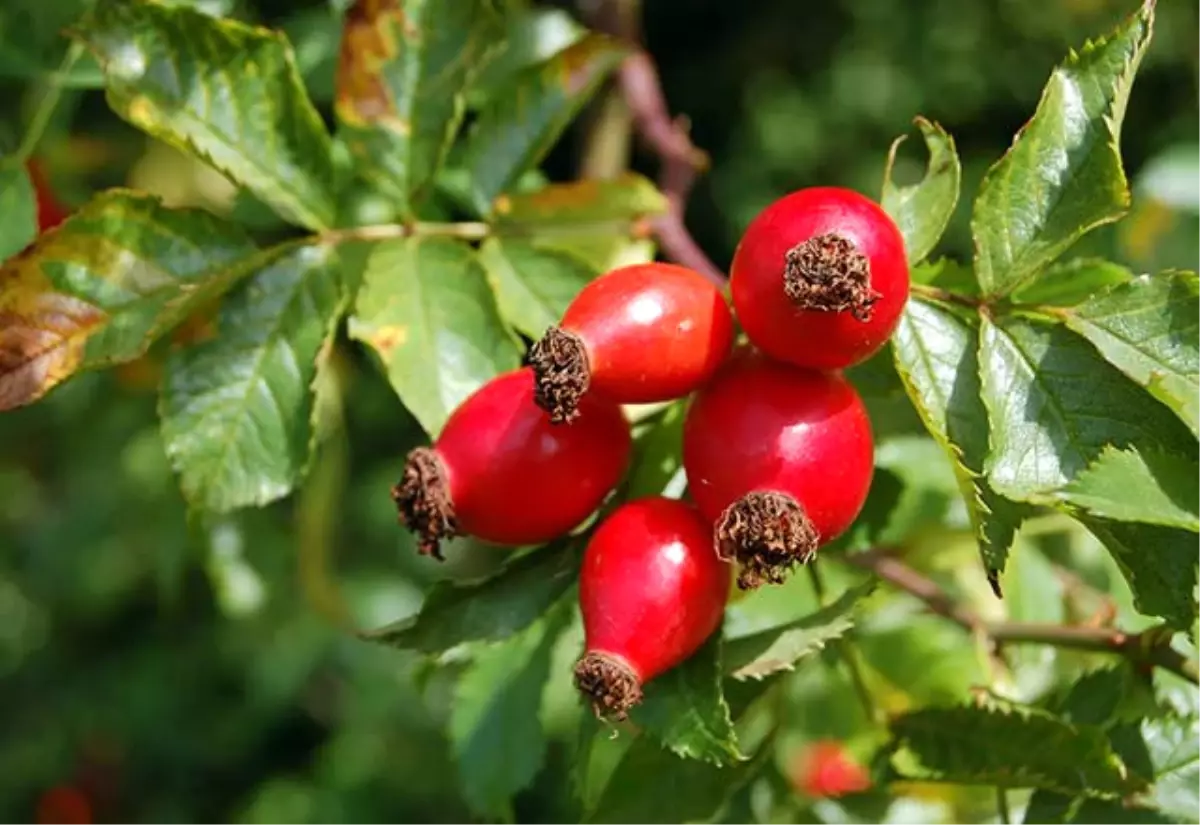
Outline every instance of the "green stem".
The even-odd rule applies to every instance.
[[[10,162],[17,164],[22,164],[31,157],[45,130],[61,98],[63,87],[63,79],[71,70],[76,62],[83,56],[84,46],[76,41],[70,45],[59,67],[46,84],[45,91],[32,116],[20,143]]]

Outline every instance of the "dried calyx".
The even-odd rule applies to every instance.
[[[784,291],[789,300],[801,309],[832,312],[848,311],[856,320],[864,322],[870,320],[873,306],[882,296],[870,286],[870,262],[850,240],[836,233],[828,233],[812,237],[789,250],[786,255],[784,274]]]
[[[535,403],[549,414],[554,424],[568,423],[578,417],[578,403],[590,386],[590,372],[586,350],[582,340],[577,334],[552,326],[540,340],[533,345],[529,354],[529,362],[535,374]]]
[[[459,526],[450,494],[442,461],[434,450],[426,447],[414,448],[408,455],[401,481],[392,488],[391,494],[398,510],[401,522],[416,535],[420,553],[443,561],[440,542],[459,535]]]
[[[791,495],[775,492],[753,492],[745,495],[726,508],[716,523],[714,532],[718,555],[724,560],[739,562],[738,586],[743,590],[752,590],[766,583],[781,584],[794,565],[807,563],[815,557],[819,540],[817,531],[799,503]]]
[[[590,701],[597,717],[620,722],[628,717],[628,711],[642,701],[642,689],[640,679],[628,664],[613,656],[597,652],[589,652],[577,663],[574,673],[576,686]]]

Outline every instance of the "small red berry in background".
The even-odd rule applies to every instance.
[[[705,388],[696,395],[686,415],[683,438],[683,461],[690,493],[703,516],[713,522],[718,555],[741,563],[738,584],[743,590],[783,581],[794,564],[810,562],[819,547],[844,532],[856,518],[865,501],[873,474],[873,442],[869,418],[857,391],[839,374],[801,369],[772,360],[749,347],[738,350]]]
[[[597,528],[586,549],[580,579],[580,602],[586,638],[584,655],[575,667],[576,686],[590,699],[597,715],[620,720],[642,699],[642,685],[691,656],[720,625],[729,592],[731,569],[712,552],[712,530],[691,505],[662,497],[646,497],[621,505]]]
[[[870,777],[865,768],[851,757],[839,742],[830,740],[814,742],[802,749],[794,758],[791,768],[791,780],[796,790],[812,798],[822,798],[837,797],[866,790],[870,787]]]
[[[83,792],[73,786],[62,784],[49,789],[38,798],[36,805],[36,822],[40,825],[86,825],[92,822],[91,804]]]
[[[38,229],[39,233],[47,231],[57,226],[67,218],[70,213],[59,201],[52,189],[41,165],[36,159],[31,159],[26,162],[26,168],[34,188],[36,200]]]
[[[772,357],[795,365],[817,369],[841,369],[865,360],[884,345],[897,325],[909,294],[910,278],[903,239],[896,225],[878,204],[855,192],[841,188],[821,187],[799,190],[772,203],[751,222],[737,247],[731,267],[731,293],[736,313],[750,341]]]
[[[543,543],[570,531],[595,510],[620,479],[628,464],[631,447],[630,428],[619,406],[598,397],[582,399],[578,419],[570,427],[555,427],[534,403],[532,371],[525,367],[496,377],[463,401],[450,417],[433,447],[416,448],[409,453],[402,480],[391,491],[402,521],[418,537],[420,552],[441,559],[440,540],[468,534],[503,546]]]
[[[559,326],[551,328],[531,349],[530,360],[537,378],[537,402],[557,424],[574,419],[580,397],[592,391],[620,403],[647,403],[677,399],[696,389],[715,372],[729,352],[733,341],[733,320],[727,304],[719,289],[694,270],[670,264],[652,263],[618,268],[589,283],[569,305]]]

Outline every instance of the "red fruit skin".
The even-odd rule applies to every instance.
[[[650,403],[683,397],[704,383],[728,356],[733,340],[733,320],[728,304],[718,289],[694,270],[671,264],[653,263],[620,267],[587,284],[565,311],[560,327],[581,337],[587,350],[592,390],[621,403]]]
[[[849,189],[817,187],[796,191],[770,204],[751,222],[738,245],[731,266],[731,293],[736,314],[751,342],[776,359],[804,367],[829,370],[846,367],[863,361],[884,346],[898,323],[909,294],[910,278],[903,238],[892,220],[877,203]],[[787,251],[808,239],[826,233],[837,233],[851,241],[870,262],[870,286],[882,296],[872,307],[869,321],[858,321],[847,311],[833,312],[799,309],[784,295],[784,270]]]
[[[715,522],[727,506],[750,491],[775,491],[789,494],[801,505],[824,543],[843,533],[857,517],[866,498],[873,474],[873,442],[868,414],[856,390],[839,374],[805,370],[779,363],[748,347],[737,351],[707,386],[696,395],[686,415],[683,438],[683,461],[691,494],[704,518]]]
[[[797,789],[812,798],[838,797],[866,790],[870,787],[870,777],[866,770],[848,754],[841,744],[835,741],[821,741],[812,744],[800,753],[794,763],[792,774],[793,783]]]
[[[622,476],[630,460],[631,438],[629,426],[618,405],[602,399],[586,397],[580,403],[581,416],[568,426],[554,426],[534,403],[533,374],[527,367],[498,376],[471,395],[451,415],[437,441],[436,450],[444,464],[451,499],[463,532],[495,544],[516,545],[544,542],[568,532],[593,512]]]
[[[69,212],[60,204],[49,183],[39,162],[33,158],[26,162],[26,168],[34,188],[36,201],[38,228],[39,233],[47,231],[59,225],[69,216]]]
[[[588,652],[605,653],[627,663],[643,683],[681,662],[698,649],[720,624],[730,588],[731,565],[719,560],[713,549],[711,528],[690,504],[660,497],[649,497],[631,501],[616,509],[597,529],[586,549],[580,580],[580,602]]]

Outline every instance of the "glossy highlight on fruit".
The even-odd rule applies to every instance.
[[[738,350],[691,404],[684,424],[683,457],[690,493],[704,517],[714,523],[714,538],[720,557],[741,562],[738,584],[744,589],[782,582],[793,565],[810,562],[819,546],[837,537],[851,525],[865,502],[873,473],[873,443],[869,419],[858,393],[840,374],[806,370],[777,362],[748,347]]]
[[[733,320],[728,306],[719,289],[694,270],[671,264],[653,263],[620,267],[591,282],[573,299],[558,327],[552,327],[532,349],[530,359],[537,378],[537,402],[557,424],[573,420],[581,397],[592,392],[623,404],[665,401],[687,396],[711,376],[729,353],[733,337]]]
[[[849,189],[817,187],[796,191],[767,206],[748,226],[735,252],[731,268],[731,292],[736,313],[750,341],[772,357],[799,366],[820,369],[840,369],[863,361],[884,346],[898,323],[908,297],[910,278],[903,238],[892,220],[877,203]]]
[[[580,577],[580,603],[586,635],[585,653],[575,668],[576,684],[599,716],[621,719],[642,699],[642,685],[691,656],[720,625],[730,587],[731,568],[713,553],[711,529],[691,504],[661,497],[647,497],[628,502],[615,510],[597,529],[587,547]]]
[[[391,491],[403,524],[417,535],[420,552],[441,559],[440,541],[465,534],[505,546],[546,542],[571,530],[593,512],[621,478],[629,462],[631,439],[629,426],[618,406],[599,397],[583,399],[578,417],[571,427],[554,427],[533,401],[533,374],[527,367],[499,375],[471,395],[453,412],[433,447],[414,448],[408,455],[403,478]]]

